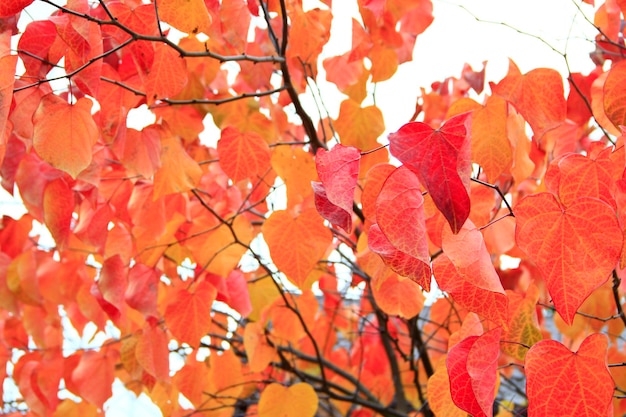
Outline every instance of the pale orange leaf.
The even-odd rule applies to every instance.
[[[173,299],[168,305],[165,311],[164,317],[172,334],[180,341],[188,344],[193,347],[198,347],[200,343],[200,339],[207,334],[211,326],[211,312],[212,306],[217,294],[215,287],[206,281],[201,281],[193,292],[186,289],[178,289],[173,297]]]
[[[318,409],[318,397],[311,385],[302,382],[286,387],[278,383],[273,383],[267,386],[260,395],[258,411],[259,417],[313,417]]]

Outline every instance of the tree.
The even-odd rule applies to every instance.
[[[0,359],[6,385],[4,412],[14,415],[53,416],[101,414],[116,379],[136,394],[145,393],[165,416],[398,416],[625,415],[626,371],[624,293],[626,188],[624,139],[626,82],[622,25],[626,2],[614,0],[596,8],[576,1],[577,6],[596,16],[596,69],[588,74],[570,73],[566,81],[554,69],[538,68],[523,74],[511,60],[508,75],[484,88],[484,71],[465,67],[460,78],[449,77],[422,91],[412,120],[387,137],[373,87],[394,76],[399,65],[411,60],[415,40],[433,22],[431,0],[358,0],[358,18],[352,21],[352,48],[341,55],[319,58],[329,37],[334,11],[330,0],[305,8],[299,0],[122,0],[11,0],[0,3],[0,174],[3,188],[21,198],[27,213],[15,218],[4,215],[0,232]],[[321,68],[343,96],[338,115],[332,118],[316,85]],[[139,130],[128,126],[129,113],[146,108],[156,120]],[[23,9],[31,4],[51,7],[51,16],[33,21]],[[212,122],[218,129],[217,137],[200,140]],[[314,96],[316,111],[302,101]],[[427,303],[423,294],[442,292]],[[504,257],[520,261],[513,268]]]

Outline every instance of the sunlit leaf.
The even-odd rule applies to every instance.
[[[440,129],[434,130],[425,123],[417,122],[412,122],[405,125],[396,132],[389,135],[391,153],[416,174],[421,182],[432,197],[438,209],[443,213],[454,233],[458,232],[469,215],[470,210],[469,189],[469,179],[471,171],[470,154],[470,143],[467,133],[466,123],[469,113],[450,118]]]
[[[313,183],[313,187],[316,194],[315,203],[318,210],[324,218],[350,232],[352,227],[352,208],[359,169],[359,164],[361,156],[358,149],[337,144],[330,152],[320,147],[316,156],[316,167],[322,184]]]
[[[178,52],[172,48],[162,43],[156,43],[154,49],[154,63],[145,81],[146,97],[148,104],[152,104],[159,99],[170,98],[180,92],[185,86],[188,80],[185,62]]]
[[[626,93],[625,85],[626,79],[626,62],[622,61],[612,66],[606,77],[603,89],[603,98],[604,110],[608,118],[613,124],[617,128],[622,125],[626,125],[626,101],[624,97]]]
[[[3,2],[0,6],[0,17],[7,17],[16,14],[29,5],[34,1],[32,0],[8,0]]]
[[[375,106],[368,106],[363,108],[359,103],[351,99],[343,101],[340,106],[339,115],[333,124],[340,138],[343,145],[354,147],[363,151],[367,151],[375,148],[379,146],[377,140],[384,131],[385,127],[383,117],[379,108]]]
[[[158,9],[159,17],[172,26],[181,31],[192,34],[202,33],[209,34],[210,32],[211,18],[203,0],[161,0],[158,4]]]
[[[112,386],[115,376],[114,372],[116,360],[114,355],[88,350],[81,355],[78,365],[72,373],[72,379],[74,384],[78,387],[81,397],[102,409],[104,403],[112,396]]]
[[[475,111],[472,116],[471,137],[471,141],[472,159],[484,169],[489,182],[495,182],[499,175],[511,166],[512,158],[512,151],[507,132],[507,103],[502,99],[496,96],[488,98],[485,106]]]
[[[146,324],[138,338],[135,350],[137,361],[146,372],[158,380],[163,381],[169,380],[169,358],[168,339],[165,332],[159,327]]]
[[[259,402],[258,412],[260,417],[313,417],[317,411],[318,405],[318,397],[314,390],[309,384],[303,383],[297,383],[288,387],[285,387],[277,383],[272,383],[265,388],[261,394]]]
[[[168,328],[179,341],[183,342],[195,347],[199,346],[200,340],[203,336],[207,334],[211,325],[211,310],[213,302],[216,297],[216,289],[209,282],[201,281],[192,293],[185,289],[177,290],[172,300],[168,305],[165,311],[164,317],[168,324]]]
[[[235,182],[242,180],[247,178],[255,182],[265,174],[270,167],[270,162],[271,156],[270,149],[267,144],[261,136],[253,132],[241,132],[236,128],[228,126],[222,130],[220,139],[217,144],[217,148],[220,158],[220,165],[226,174]]]
[[[34,124],[33,145],[38,154],[51,165],[68,173],[74,178],[90,164],[93,154],[92,149],[98,138],[98,129],[91,115],[92,102],[86,98],[81,98],[73,106],[56,95],[50,94],[43,97],[33,117]]]
[[[545,281],[557,311],[567,323],[571,324],[577,310],[590,293],[605,282],[618,261],[621,252],[623,237],[614,210],[608,205],[600,200],[587,197],[580,198],[565,206],[558,202],[554,195],[546,192],[525,197],[515,208],[516,222],[516,241],[519,246],[537,265]]]
[[[592,334],[584,340],[577,352],[573,352],[559,342],[552,340],[545,340],[537,343],[527,353],[524,367],[527,379],[526,388],[528,396],[528,410],[529,416],[559,415],[582,415],[604,417],[608,415],[608,410],[611,405],[614,388],[614,383],[607,367],[606,360],[608,341],[605,335],[597,334]]]
[[[165,195],[187,191],[195,187],[199,181],[202,174],[202,170],[198,164],[187,154],[178,138],[167,131],[163,131],[161,141],[161,165],[154,175],[154,200]]]
[[[309,209],[295,217],[287,211],[274,211],[263,225],[263,236],[269,247],[272,258],[277,267],[295,284],[301,288],[304,284],[307,277],[324,254],[330,245],[332,238],[331,232],[323,224],[323,220],[314,209]]]

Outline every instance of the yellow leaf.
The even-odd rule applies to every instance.
[[[158,10],[159,16],[164,21],[179,30],[190,34],[194,34],[202,32],[206,34],[210,34],[210,29],[212,18],[210,16],[203,0],[161,0],[158,4]]]
[[[273,383],[266,387],[262,393],[259,401],[258,412],[259,417],[313,417],[317,411],[318,405],[318,397],[311,385],[304,383],[297,383],[289,387],[285,387],[277,383]]]
[[[92,102],[86,98],[81,98],[73,106],[54,94],[49,94],[42,97],[41,101],[33,117],[34,126],[33,139],[33,145],[37,153],[49,164],[68,173],[74,178],[90,164],[92,159],[92,148],[98,138],[98,128],[91,115]]]
[[[385,127],[382,113],[378,107],[374,106],[370,106],[362,108],[358,102],[350,99],[343,101],[340,106],[339,116],[334,122],[334,126],[341,139],[341,143],[346,146],[352,146],[364,151],[370,150],[381,145],[377,141],[378,137],[383,134]]]

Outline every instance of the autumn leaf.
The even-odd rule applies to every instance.
[[[198,164],[186,153],[179,139],[168,131],[164,129],[161,134],[161,156],[160,154],[161,165],[154,175],[154,198],[155,200],[162,196],[191,190],[196,186],[202,175],[202,170]]]
[[[397,315],[401,317],[410,318],[415,317],[422,310],[424,303],[424,296],[420,287],[418,287],[414,281],[396,274],[392,273],[382,282],[372,288],[372,292],[375,299],[380,308],[386,313],[390,315]]]
[[[295,217],[287,211],[274,211],[263,225],[263,236],[268,245],[272,259],[278,268],[286,274],[287,278],[299,287],[304,285],[309,274],[327,250],[333,237],[330,232],[323,224],[322,219],[315,210],[309,209]]]
[[[454,233],[458,233],[470,213],[469,186],[469,180],[471,171],[470,154],[470,142],[468,138],[466,124],[470,114],[466,113],[449,119],[439,130],[434,130],[425,123],[417,122],[412,122],[405,125],[396,132],[389,135],[391,153],[416,174],[421,182],[432,197],[435,204],[445,217]]]
[[[511,343],[503,343],[502,350],[509,355],[523,362],[528,349],[543,338],[539,326],[537,318],[536,307],[539,296],[539,290],[536,285],[531,284],[524,296],[518,293],[511,291],[507,291],[507,295],[509,299],[509,307],[510,313],[509,325],[503,335],[503,339]]]
[[[382,114],[378,108],[374,106],[370,106],[362,108],[359,103],[351,99],[343,101],[340,106],[339,115],[333,124],[341,139],[341,143],[346,146],[351,146],[366,152],[379,146],[377,140],[384,131],[385,126]]]
[[[510,60],[508,75],[493,88],[494,95],[498,95],[510,102],[526,120],[530,125],[535,135],[540,138],[548,131],[557,127],[565,120],[567,107],[564,94],[562,77],[555,69],[539,68],[532,70],[526,74],[522,74],[514,62]]]
[[[448,353],[447,364],[452,399],[457,406],[474,416],[492,416],[496,382],[501,328],[496,328],[480,336],[471,336],[463,340],[452,348]]]
[[[352,208],[359,169],[359,164],[361,156],[358,149],[337,144],[330,152],[320,147],[317,153],[315,161],[317,170],[321,183],[312,182],[315,195],[316,208],[325,219],[349,232],[352,228]]]
[[[162,43],[157,43],[154,47],[154,63],[147,76],[145,81],[146,97],[148,104],[154,104],[158,99],[170,98],[181,92],[188,80],[186,67],[184,59],[172,48]]]
[[[604,112],[613,125],[617,128],[626,124],[626,102],[624,98],[625,91],[624,84],[626,81],[626,62],[622,61],[612,66],[604,82],[603,91],[603,98]]]
[[[286,417],[313,417],[318,409],[318,397],[314,390],[309,384],[303,383],[297,383],[288,387],[285,387],[277,383],[272,383],[265,388],[261,394],[258,410],[259,417],[273,417],[277,416]]]
[[[487,99],[485,106],[474,111],[472,116],[471,137],[471,143],[472,159],[484,169],[489,182],[495,182],[499,175],[503,173],[511,165],[513,157],[512,150],[507,133],[507,122],[508,118],[507,103],[502,99],[496,96],[493,96]]]
[[[527,379],[526,386],[528,397],[528,416],[560,415],[583,415],[603,417],[607,416],[612,400],[614,388],[614,383],[606,364],[608,341],[606,336],[601,334],[592,334],[586,338],[580,346],[577,352],[572,352],[559,342],[552,340],[541,341],[534,345],[527,353],[524,367]]]
[[[57,178],[47,184],[44,190],[43,200],[44,220],[57,245],[61,248],[65,247],[70,236],[71,230],[72,216],[75,206],[74,192],[63,178]]]
[[[249,360],[249,364],[251,372],[259,372],[267,368],[271,361],[277,359],[277,355],[275,349],[267,342],[266,337],[265,330],[262,324],[258,322],[249,322],[245,328],[243,337],[246,354]]]
[[[0,5],[0,17],[7,17],[18,13],[33,2],[33,0],[7,0]]]
[[[241,132],[235,127],[228,126],[221,131],[221,137],[217,144],[217,148],[220,158],[220,165],[226,174],[235,182],[237,182],[247,178],[255,182],[264,176],[270,167],[271,156],[270,149],[265,141],[259,134],[252,132]]]
[[[515,207],[516,223],[516,241],[519,246],[536,263],[544,278],[556,309],[567,324],[571,324],[578,308],[591,292],[605,283],[620,257],[623,238],[614,210],[601,200],[587,197],[580,198],[565,206],[558,202],[555,196],[549,193],[540,193],[526,197]]]
[[[73,105],[53,94],[49,94],[42,97],[41,102],[33,117],[34,126],[33,139],[33,145],[39,156],[54,167],[67,172],[74,178],[90,164],[93,156],[92,148],[99,136],[98,129],[91,115],[92,101],[86,98],[81,98]]]
[[[217,293],[215,287],[206,281],[201,281],[192,293],[185,288],[177,290],[165,311],[164,317],[168,324],[168,328],[177,339],[194,347],[199,346],[200,340],[203,336],[207,334],[211,325],[211,309]]]
[[[187,33],[193,34],[202,33],[209,34],[212,19],[206,7],[205,3],[201,0],[161,0],[158,5],[158,12],[160,17],[166,22],[177,29]]]
[[[153,326],[146,324],[138,338],[135,350],[135,354],[138,362],[145,371],[159,381],[165,381],[169,380],[169,358],[168,339],[164,331],[157,326]]]
[[[81,356],[78,365],[72,372],[72,381],[78,388],[78,394],[87,401],[101,408],[104,404],[112,395],[112,387],[115,377],[114,373],[116,360],[115,356],[110,352],[105,353],[87,350]]]

